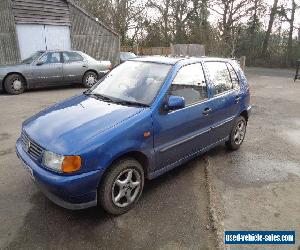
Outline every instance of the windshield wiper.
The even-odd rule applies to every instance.
[[[151,107],[149,105],[142,103],[131,101],[121,100],[117,99],[113,99],[109,97],[96,93],[92,93],[92,92],[85,91],[84,94],[95,98],[98,99],[108,102],[110,102],[122,105],[131,106],[147,107]]]
[[[98,99],[102,100],[106,102],[115,102],[115,101],[108,97],[97,93],[88,92],[84,92],[84,94],[95,98]]]
[[[133,106],[146,107],[150,107],[149,105],[142,103],[131,101],[122,100],[118,100],[113,102],[115,102],[115,103],[128,106]]]

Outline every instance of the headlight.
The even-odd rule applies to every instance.
[[[81,157],[79,156],[62,156],[49,151],[45,151],[43,155],[43,159],[42,161],[44,166],[55,171],[67,173],[71,173],[76,171],[80,169],[81,167]]]

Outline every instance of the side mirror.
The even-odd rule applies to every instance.
[[[169,111],[170,110],[175,110],[180,109],[185,107],[185,101],[183,97],[177,96],[169,96],[167,103],[165,105],[165,110]]]
[[[40,60],[38,61],[37,61],[36,65],[39,66],[43,65],[45,63],[41,60]]]

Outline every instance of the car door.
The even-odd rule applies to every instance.
[[[213,121],[212,132],[212,142],[215,143],[227,138],[226,137],[230,134],[235,118],[238,114],[240,108],[239,104],[240,96],[240,91],[236,73],[233,76],[234,70],[231,65],[223,61],[209,61],[205,62],[205,66],[208,72],[212,88],[213,109],[211,113],[212,123]]]
[[[75,52],[64,52],[62,53],[63,57],[63,67],[64,81],[71,84],[76,83],[81,83],[84,74],[87,69],[87,64],[84,59],[79,53]]]
[[[38,87],[39,86],[55,86],[60,84],[63,82],[63,78],[62,65],[60,54],[59,52],[47,52],[31,66],[33,78],[32,82],[34,86]]]
[[[163,111],[156,113],[153,117],[153,124],[155,133],[154,138],[154,146],[156,158],[156,170],[171,165],[188,156],[196,153],[203,148],[210,144],[211,119],[209,113],[212,104],[209,98],[207,84],[201,63],[196,63],[184,66],[179,70],[173,81],[168,93],[168,96],[172,95],[184,97],[185,101],[185,107],[181,109],[167,112]]]

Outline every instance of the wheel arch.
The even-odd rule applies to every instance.
[[[83,79],[85,75],[89,72],[93,72],[94,73],[99,77],[99,73],[95,70],[93,69],[89,69],[85,71],[83,75]]]
[[[240,114],[239,116],[241,116],[245,118],[246,122],[248,122],[249,115],[247,110],[243,110]]]
[[[144,172],[144,176],[147,180],[148,176],[148,174],[149,164],[150,160],[149,160],[148,156],[140,151],[131,151],[127,152],[117,156],[113,159],[112,160],[108,167],[106,168],[100,181],[98,185],[99,186],[101,185],[102,181],[107,173],[108,173],[114,164],[123,159],[130,158],[131,158],[137,161],[142,165]]]

